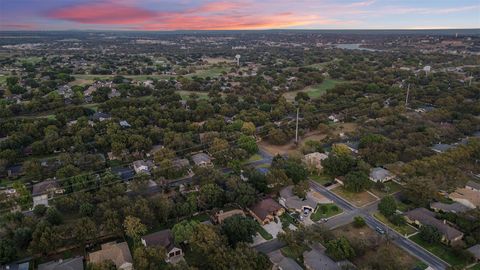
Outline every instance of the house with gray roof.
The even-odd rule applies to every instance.
[[[471,253],[477,262],[480,261],[480,244],[476,244],[478,245],[475,245],[467,249],[467,251]]]
[[[211,158],[208,154],[201,152],[203,153],[198,153],[194,155],[191,157],[195,165],[201,167],[207,167],[212,166],[212,162]]]
[[[471,209],[470,208],[462,204],[457,202],[449,204],[440,202],[433,202],[435,203],[431,203],[430,208],[436,212],[455,213],[462,213],[467,211]]]
[[[64,191],[57,182],[56,180],[48,180],[38,183],[34,184],[32,189],[33,207],[37,206],[38,205],[43,205],[48,206],[48,201],[56,194],[63,194]]]
[[[165,261],[171,263],[175,263],[183,259],[183,252],[181,248],[175,244],[174,237],[170,228],[165,230],[160,231],[147,235],[143,236],[141,239],[142,244],[146,247],[156,246],[157,247],[163,247],[166,252],[166,257]]]
[[[372,168],[369,176],[370,180],[371,180],[375,182],[382,182],[382,183],[386,182],[395,178],[395,175],[393,174],[389,171],[385,169],[380,167]]]
[[[458,243],[463,237],[463,233],[455,228],[450,226],[444,221],[439,220],[435,217],[435,213],[428,210],[424,208],[417,208],[412,210],[405,213],[406,221],[409,223],[414,224],[418,226],[431,226],[437,229],[442,235],[442,242],[449,244]]]
[[[436,144],[431,147],[432,150],[437,153],[443,153],[454,147],[454,146],[449,144],[445,144],[439,143],[440,144]]]
[[[293,187],[292,185],[282,189],[280,192],[280,197],[279,201],[280,205],[281,205],[290,210],[294,210],[298,212],[303,213],[305,210],[312,211],[316,208],[317,204],[317,203],[307,192],[307,195],[305,199],[301,198],[297,196],[293,193]]]
[[[83,257],[81,256],[79,257],[72,258],[61,260],[63,259],[56,261],[52,261],[41,264],[38,265],[38,270],[83,270],[84,268]]]

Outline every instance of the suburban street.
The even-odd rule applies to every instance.
[[[333,229],[347,224],[351,222],[355,216],[359,216],[363,217],[367,225],[373,229],[380,228],[384,230],[387,236],[394,240],[392,241],[406,251],[429,265],[435,269],[441,270],[446,269],[449,265],[435,256],[425,250],[407,238],[386,226],[374,218],[371,213],[377,209],[378,201],[362,208],[358,208],[354,206],[347,201],[337,195],[314,181],[310,181],[311,187],[313,189],[331,200],[339,206],[344,209],[344,214],[329,219],[325,224],[328,228]]]

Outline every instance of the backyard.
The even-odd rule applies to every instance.
[[[370,191],[374,194],[379,197],[385,197],[385,196],[394,194],[402,190],[402,186],[399,184],[393,181],[389,181],[385,183],[384,182],[384,187],[383,189],[379,189],[374,186]]]
[[[310,98],[313,99],[319,98],[321,96],[326,93],[326,91],[333,88],[338,84],[342,83],[345,81],[330,79],[325,79],[322,83],[317,85],[309,86],[301,90],[296,91],[288,92],[283,95],[284,96],[286,100],[291,102],[295,100],[297,93],[302,92],[303,92],[307,93]]]
[[[378,212],[376,212],[373,214],[376,219],[385,224],[389,227],[401,234],[404,235],[410,235],[416,232],[418,231],[413,227],[407,224],[399,226],[395,225],[392,223],[384,216],[380,213]]]

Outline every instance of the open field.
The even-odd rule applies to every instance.
[[[202,59],[210,64],[217,64],[225,62],[226,63],[232,63],[236,61],[233,59],[226,58],[222,57],[206,57]]]
[[[439,257],[453,266],[466,266],[468,263],[462,260],[455,254],[453,252],[452,248],[443,244],[439,243],[435,244],[431,244],[426,242],[421,239],[419,234],[417,234],[413,236],[409,238],[409,239],[413,241],[432,253]]]
[[[185,77],[191,78],[192,77],[199,77],[203,78],[210,77],[217,77],[221,75],[222,75],[222,73],[227,71],[227,68],[225,67],[212,67],[205,69],[200,69],[195,71],[197,72],[194,73],[185,75]]]
[[[395,245],[387,243],[385,239],[368,226],[364,226],[360,228],[354,227],[352,223],[333,230],[334,235],[338,237],[342,236],[346,237],[349,241],[354,242],[368,243],[373,244],[374,248],[365,248],[365,253],[360,256],[357,256],[351,260],[359,269],[368,269],[367,264],[370,259],[379,256],[378,251],[381,249],[386,250],[393,255],[391,256],[396,258],[404,265],[397,265],[398,269],[412,269],[419,264],[419,261],[408,253]]]
[[[308,94],[308,95],[311,99],[315,99],[326,93],[327,90],[334,88],[337,84],[344,83],[344,81],[338,80],[329,79],[325,79],[322,83],[317,85],[309,86],[301,90],[284,93],[283,95],[286,99],[286,100],[291,102],[295,100],[296,95],[300,92],[304,92]]]
[[[393,181],[389,181],[385,183],[385,188],[384,190],[380,190],[374,187],[369,190],[374,194],[379,197],[385,197],[385,196],[394,194],[402,190],[403,188],[401,185]]]
[[[310,175],[309,178],[313,180],[323,186],[326,184],[331,183],[334,181],[333,177],[331,177],[327,175],[323,174],[319,175]]]
[[[418,231],[413,227],[407,224],[400,226],[395,225],[392,223],[384,216],[380,213],[379,212],[375,212],[373,215],[376,219],[387,225],[399,233],[403,235],[410,235],[416,232]]]
[[[294,142],[293,137],[290,142],[284,145],[274,145],[264,140],[259,143],[259,147],[263,150],[272,155],[280,154],[297,155],[301,154],[300,150],[302,146],[304,146],[305,142],[311,140],[316,141],[320,141],[324,140],[327,136],[325,132],[317,130],[307,132],[307,133],[299,137],[299,142],[298,147]],[[331,133],[335,135],[342,133],[347,133],[352,132],[356,130],[358,126],[356,123],[339,123],[331,126]]]
[[[361,207],[373,202],[375,202],[377,199],[366,191],[356,193],[348,191],[341,186],[340,186],[331,190],[331,191],[352,203],[353,204],[358,207]]]

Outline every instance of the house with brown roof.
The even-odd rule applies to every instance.
[[[33,203],[33,207],[37,206],[38,205],[43,205],[48,206],[48,200],[52,198],[53,198],[54,195],[59,194],[63,194],[64,190],[60,186],[56,180],[47,180],[33,185],[32,193]]]
[[[453,192],[449,194],[449,198],[468,207],[472,209],[476,208],[480,206],[480,191],[476,191],[475,189],[464,187],[466,188],[458,188]]]
[[[318,171],[319,172],[323,169],[322,162],[324,160],[328,158],[327,154],[316,152],[312,153],[310,153],[305,155],[304,157],[304,161],[305,163],[308,167]]]
[[[261,224],[264,225],[269,223],[274,220],[275,216],[281,216],[285,211],[285,209],[277,202],[271,198],[261,200],[252,207],[249,210],[250,214]]]
[[[133,270],[133,260],[127,243],[125,242],[118,243],[114,242],[109,242],[111,243],[106,243],[101,245],[101,250],[95,252],[89,253],[88,257],[90,263],[99,264],[106,261],[112,261],[115,265],[117,269],[124,270]]]
[[[442,235],[442,241],[447,244],[454,244],[459,242],[463,237],[463,233],[447,224],[446,221],[442,221],[436,218],[435,217],[435,213],[428,210],[424,208],[416,208],[416,209],[409,211],[405,213],[406,221],[411,224],[414,224],[418,226],[424,226],[428,225],[436,228]]]
[[[146,247],[152,246],[161,247],[165,248],[166,252],[166,257],[165,261],[168,263],[176,263],[183,259],[183,253],[182,249],[175,245],[174,238],[172,233],[170,229],[167,229],[143,236],[141,239],[142,244]]]

